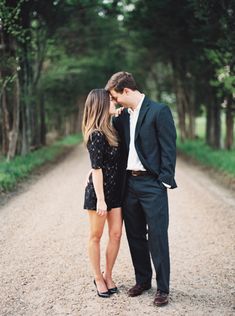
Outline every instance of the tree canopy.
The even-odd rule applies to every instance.
[[[129,0],[125,1],[109,0],[56,0],[52,1],[24,0],[0,0],[0,124],[1,132],[0,137],[2,153],[10,159],[17,154],[23,154],[46,144],[46,136],[48,132],[55,131],[60,135],[77,132],[80,128],[84,101],[87,94],[92,88],[103,87],[112,73],[122,70],[132,72],[140,88],[157,101],[166,102],[176,111],[179,134],[182,141],[188,138],[193,139],[197,136],[195,119],[204,112],[206,117],[206,129],[205,142],[214,148],[232,149],[234,142],[235,50],[235,1],[191,0],[176,1],[170,0]],[[226,118],[225,124],[226,128],[225,140],[221,131],[221,121],[222,113]]]

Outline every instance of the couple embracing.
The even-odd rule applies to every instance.
[[[168,239],[168,203],[167,190],[177,187],[174,178],[176,158],[176,130],[170,109],[166,105],[154,102],[149,99],[137,89],[136,83],[132,75],[127,72],[118,72],[111,77],[104,89],[97,89],[90,92],[86,100],[83,121],[83,130],[84,140],[90,156],[92,170],[85,191],[84,209],[88,211],[90,226],[89,255],[94,275],[94,283],[97,289],[98,296],[107,298],[119,291],[112,278],[112,271],[119,250],[122,228],[122,223],[124,218],[125,227],[135,274],[136,284],[128,290],[128,295],[132,297],[140,295],[145,291],[151,288],[152,275],[151,256],[156,274],[157,290],[154,300],[155,306],[162,306],[168,304],[170,267]],[[100,261],[100,242],[106,220],[108,224],[109,238],[106,253],[106,264],[104,272],[101,272]],[[124,108],[115,110],[117,103]]]

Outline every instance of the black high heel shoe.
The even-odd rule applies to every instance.
[[[113,287],[115,288],[108,289],[110,295],[118,293],[118,288],[117,287]]]
[[[97,286],[96,282],[94,279],[94,284],[96,287],[97,291],[97,295],[100,297],[105,298],[109,298],[110,297],[110,293],[109,290],[105,292],[99,292]]]
[[[117,287],[116,287],[109,289],[108,287],[108,291],[110,295],[118,293],[119,291]],[[104,272],[101,273],[104,275]]]

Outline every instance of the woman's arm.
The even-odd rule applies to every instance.
[[[94,131],[90,137],[88,148],[88,149],[90,156],[91,163],[92,169],[92,179],[97,199],[97,204],[96,208],[97,214],[102,216],[106,214],[107,210],[107,206],[105,202],[104,192],[103,185],[103,172],[102,170],[104,166],[103,164],[104,160],[104,155],[106,143],[105,137],[102,133],[98,131]]]
[[[101,168],[97,169],[92,169],[92,175],[93,183],[97,199],[97,209],[96,211],[98,215],[102,216],[106,215],[107,211],[107,207],[104,196],[103,183],[103,172]]]

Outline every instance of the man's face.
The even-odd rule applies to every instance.
[[[125,89],[124,89],[122,93],[118,92],[117,92],[113,89],[111,89],[110,92],[111,100],[112,100],[117,103],[120,104],[125,107],[128,107],[128,100],[127,95]]]

